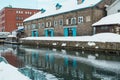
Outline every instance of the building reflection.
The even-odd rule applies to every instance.
[[[33,67],[36,67],[37,69],[45,71],[55,75],[60,78],[64,78],[64,80],[102,80],[119,80],[120,78],[120,67],[114,67],[115,66],[120,66],[120,62],[109,61],[101,60],[91,59],[91,58],[78,56],[66,54],[62,54],[59,52],[54,51],[50,50],[38,49],[24,48],[20,48],[20,52],[21,51],[25,54],[20,54],[19,52],[19,57],[24,61],[25,65]],[[107,62],[105,63],[110,65],[103,65],[104,62]],[[109,67],[112,66],[114,66],[113,67]]]

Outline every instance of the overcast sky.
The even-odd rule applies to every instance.
[[[50,4],[56,4],[56,3],[65,1],[67,0],[0,0],[0,10],[5,7],[11,5],[13,6],[11,7],[20,8],[25,8],[36,9],[40,9],[44,7],[44,6],[48,6]]]

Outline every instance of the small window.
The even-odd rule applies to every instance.
[[[54,26],[57,26],[57,21],[54,21]]]
[[[117,11],[120,12],[120,10]]]
[[[76,24],[76,18],[72,18],[71,20],[71,24]]]
[[[71,19],[66,19],[66,25],[67,25],[71,24]]]
[[[66,19],[66,25],[68,25],[68,19]]]
[[[41,27],[44,27],[46,25],[43,23],[42,22]]]
[[[63,19],[60,19],[59,21],[59,25],[61,25],[62,27],[63,23]]]
[[[16,11],[16,13],[19,13],[19,11]]]
[[[79,16],[81,17],[78,17],[78,23],[83,23],[83,16]]]
[[[41,23],[38,23],[38,28],[42,27],[41,26]]]
[[[102,26],[101,29],[103,30],[107,30],[109,28],[106,26]]]
[[[35,29],[36,28],[36,24],[32,24],[32,29]]]

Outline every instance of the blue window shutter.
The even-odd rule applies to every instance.
[[[72,27],[73,35],[74,36],[76,36],[77,32],[76,27],[74,27],[73,29]]]
[[[64,28],[64,36],[68,36],[68,28]]]
[[[44,30],[45,34],[45,36],[48,36],[48,31],[46,30]]]

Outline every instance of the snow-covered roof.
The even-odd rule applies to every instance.
[[[93,26],[108,25],[111,25],[120,24],[120,13],[115,13],[117,14],[112,14],[102,18],[102,19],[92,25]]]
[[[30,79],[22,74],[22,73],[19,72],[18,69],[13,66],[9,64],[3,63],[5,62],[0,62],[0,80],[32,80]]]
[[[86,41],[90,42],[88,41],[93,42],[120,42],[120,35],[112,33],[98,33],[100,34],[96,34],[92,36],[84,36],[70,37],[30,37],[22,38],[22,40],[46,40],[59,41]],[[91,45],[95,45],[93,44],[88,44]]]
[[[42,7],[46,10],[44,13],[39,12],[24,20],[24,22],[36,19],[45,17],[54,15],[63,13],[73,11],[78,9],[82,9],[95,6],[97,4],[103,0],[86,0],[82,3],[78,5],[77,2],[77,0],[67,0],[62,3],[59,3],[63,6],[59,9],[57,11],[55,5],[57,4],[51,5],[48,6],[50,7],[45,8],[45,6]]]

